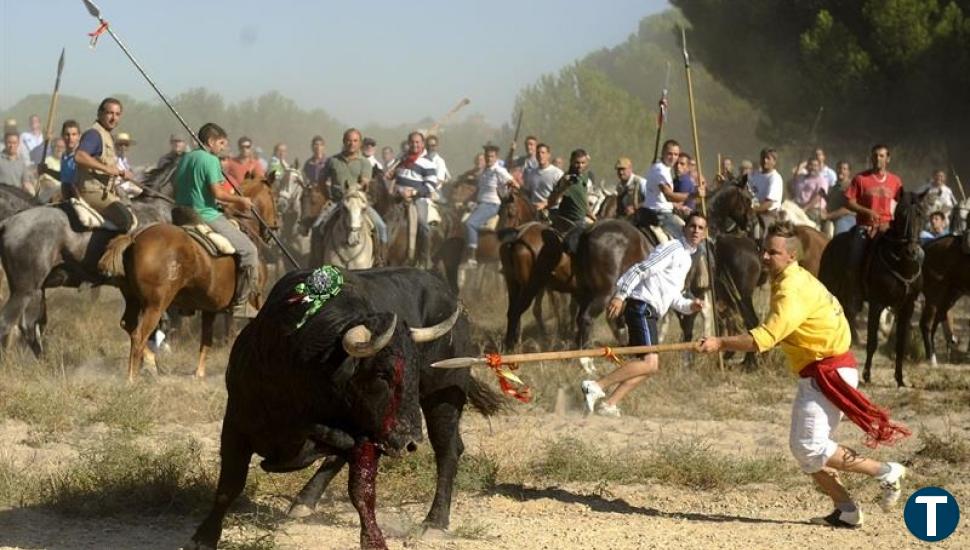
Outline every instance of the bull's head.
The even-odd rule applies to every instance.
[[[363,322],[346,329],[342,339],[343,350],[357,363],[347,386],[355,425],[372,434],[385,452],[396,454],[403,450],[413,451],[422,437],[418,387],[420,363],[415,343],[428,342],[449,333],[460,315],[460,307],[450,317],[431,327],[408,328],[393,314],[385,313],[372,315]]]

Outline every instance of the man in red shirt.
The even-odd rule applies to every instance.
[[[238,141],[239,153],[237,157],[229,158],[226,172],[232,181],[238,185],[244,180],[247,173],[252,173],[254,177],[261,178],[265,175],[264,170],[253,150],[253,145],[251,140],[247,137],[243,136]]]
[[[869,244],[876,236],[886,230],[893,218],[894,201],[898,201],[903,188],[900,178],[888,171],[890,152],[888,146],[878,143],[871,150],[871,168],[856,175],[845,192],[846,208],[856,214],[856,225],[851,231],[851,238],[848,253],[848,268],[850,272],[861,273],[865,260]],[[852,294],[857,299],[861,299],[861,288],[856,288]],[[850,276],[850,281],[857,282],[859,278]]]
[[[871,152],[871,168],[856,175],[845,193],[847,202],[846,207],[857,215],[856,223],[871,237],[886,230],[893,217],[893,201],[897,200],[903,187],[900,178],[888,171],[890,156],[889,148],[884,145],[875,145]]]

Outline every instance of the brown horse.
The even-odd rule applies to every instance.
[[[925,245],[925,256],[923,264],[923,274],[925,281],[923,288],[924,303],[919,323],[926,356],[932,365],[936,367],[937,361],[934,339],[937,327],[943,323],[948,348],[952,347],[954,342],[951,328],[947,320],[947,314],[959,298],[970,293],[970,257],[965,248],[966,234],[957,236],[949,235],[933,240]]]
[[[195,375],[204,378],[206,352],[212,346],[214,314],[229,310],[234,295],[236,279],[236,260],[230,256],[211,257],[195,240],[179,227],[169,224],[158,224],[148,227],[134,236],[124,235],[113,239],[98,265],[103,271],[121,279],[118,283],[127,304],[120,324],[130,335],[131,346],[129,358],[128,379],[133,381],[142,364],[147,339],[164,311],[171,305],[182,310],[202,310],[202,329],[199,359]],[[226,213],[235,218],[250,237],[268,237],[267,232],[275,230],[278,223],[276,205],[269,182],[249,179],[243,182],[242,192],[253,201],[254,208],[270,227],[261,229],[253,214],[230,210]],[[265,283],[266,274],[264,268],[259,274],[258,289]]]

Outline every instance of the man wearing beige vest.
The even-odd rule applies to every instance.
[[[120,230],[126,232],[131,230],[135,222],[133,214],[121,200],[116,191],[116,186],[119,181],[132,179],[133,175],[130,171],[121,169],[118,164],[114,141],[111,132],[117,127],[122,115],[122,106],[119,100],[110,97],[103,100],[99,106],[96,121],[92,127],[83,133],[75,155],[76,169],[74,184],[76,194]]]

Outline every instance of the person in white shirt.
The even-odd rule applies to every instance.
[[[816,148],[814,152],[814,158],[819,161],[820,171],[820,175],[826,180],[828,185],[827,188],[831,188],[837,180],[837,173],[830,167],[826,163],[826,154],[822,148]]]
[[[687,298],[682,294],[691,265],[691,257],[706,235],[707,221],[701,213],[693,212],[688,216],[682,238],[666,242],[654,249],[645,260],[633,265],[617,280],[615,292],[607,308],[607,315],[612,319],[623,313],[629,332],[629,346],[655,345],[659,343],[657,324],[670,307],[685,314],[701,311],[703,304],[702,300]],[[641,355],[639,360],[627,362],[601,379],[583,381],[581,387],[588,411],[605,416],[620,417],[618,403],[634,388],[659,370],[659,359],[656,353]],[[608,397],[605,390],[615,385]],[[597,401],[606,398],[597,408]]]
[[[20,146],[19,153],[22,158],[33,165],[39,165],[43,160],[43,153],[44,137],[42,132],[40,116],[34,114],[29,117],[30,131],[26,131],[20,134]]]
[[[434,163],[439,188],[445,186],[452,178],[445,161],[442,156],[438,153],[438,147],[439,143],[437,135],[428,135],[426,142],[426,157]]]
[[[754,193],[758,204],[755,209],[757,213],[761,214],[780,211],[783,195],[783,189],[784,185],[782,177],[776,170],[777,154],[774,149],[766,148],[761,151],[760,156],[761,171],[752,171],[748,181]]]
[[[951,212],[958,203],[951,189],[946,183],[946,173],[943,169],[938,169],[933,172],[932,179],[917,190],[918,195],[924,193],[923,202],[927,212],[934,212],[939,211],[943,213],[946,219],[946,225],[949,226]],[[929,228],[929,220],[926,227]]]
[[[465,223],[466,229],[467,260],[466,267],[473,267],[477,265],[476,255],[478,244],[478,231],[488,220],[498,214],[501,204],[501,197],[508,195],[508,185],[513,182],[513,178],[509,172],[498,163],[499,147],[492,145],[485,145],[484,150],[486,167],[479,176],[477,182],[478,187],[475,207]]]
[[[370,163],[374,172],[371,178],[376,179],[378,172],[382,172],[384,168],[381,162],[376,157],[376,140],[370,137],[365,137],[362,142],[362,147],[361,151],[363,155]]]
[[[642,227],[659,226],[673,238],[681,237],[684,220],[674,213],[674,205],[690,199],[692,195],[688,193],[678,193],[674,191],[673,173],[672,169],[681,152],[680,144],[674,140],[667,140],[663,145],[660,160],[651,167],[646,176],[641,205],[637,212],[636,225]]]

